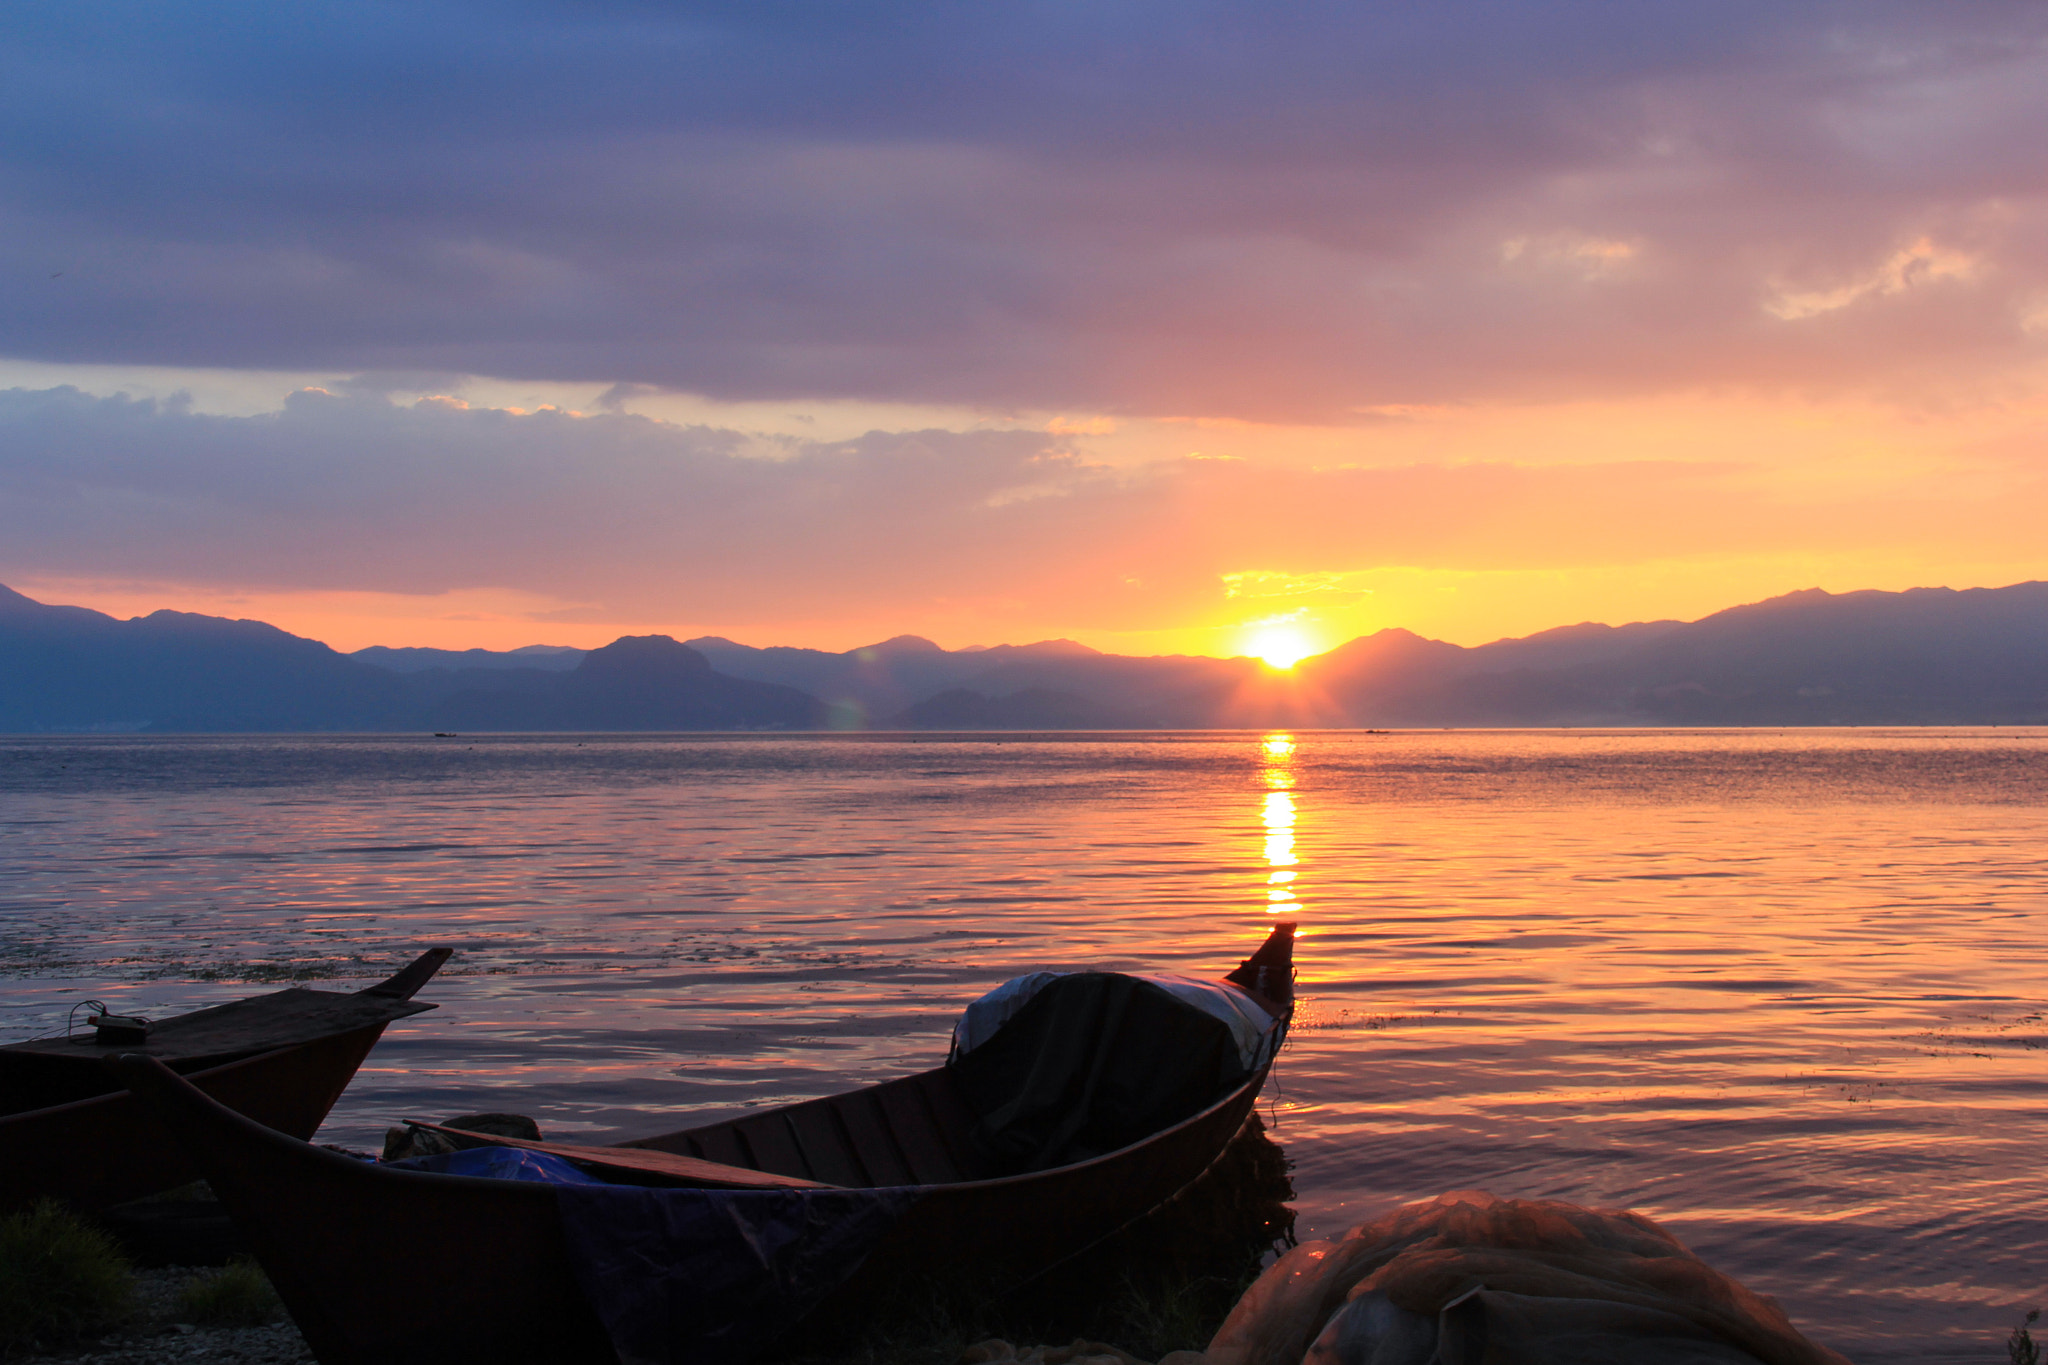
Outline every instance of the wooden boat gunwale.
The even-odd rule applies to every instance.
[[[498,1146],[561,1155],[576,1163],[616,1171],[630,1183],[639,1183],[631,1177],[664,1173],[629,1163],[609,1167],[602,1157],[608,1151],[642,1151],[674,1156],[691,1165],[710,1168],[701,1181],[691,1180],[679,1166],[675,1183],[680,1187],[821,1189],[880,1188],[970,1190],[998,1190],[1044,1179],[1118,1157],[1150,1145],[1229,1106],[1247,1090],[1256,1093],[1269,1074],[1274,1058],[1270,1056],[1255,1073],[1205,1109],[1119,1148],[1064,1165],[1005,1175],[942,1181],[915,1181],[897,1185],[841,1185],[742,1166],[732,1166],[678,1153],[670,1146],[653,1146],[703,1129],[683,1129],[636,1139],[596,1145],[527,1140],[461,1131],[412,1119],[401,1120],[406,1126],[431,1131],[470,1147]],[[799,1104],[814,1105],[868,1092],[887,1084],[900,1084],[944,1074],[944,1066],[849,1091],[763,1110],[748,1117],[761,1118],[783,1113]],[[718,1173],[724,1170],[776,1177],[782,1184],[759,1180],[723,1182]],[[433,1175],[436,1179],[491,1180],[439,1172],[410,1172],[406,1175]],[[1284,1029],[1288,1018],[1280,1006],[1260,1000],[1273,1011],[1276,1024]]]
[[[794,1189],[897,1188],[922,1191],[940,1189],[955,1191],[997,1190],[1035,1182],[1120,1158],[1201,1122],[1238,1101],[1248,1090],[1256,1093],[1270,1073],[1270,1062],[1220,1099],[1199,1112],[1121,1148],[1061,1166],[997,1177],[895,1186],[854,1187],[838,1186],[792,1177],[788,1185],[751,1185],[747,1188]],[[491,1177],[467,1176],[442,1172],[395,1170],[379,1166],[373,1170],[409,1180],[418,1177],[502,1187],[504,1181]],[[478,1146],[502,1146],[523,1150],[546,1152],[573,1145],[502,1138],[496,1135],[468,1134]],[[580,1161],[604,1150],[604,1146],[575,1145],[570,1159]],[[407,1125],[452,1136],[461,1131],[408,1120]],[[608,1145],[629,1149],[638,1143],[616,1143]],[[620,1167],[621,1172],[629,1172],[634,1168]]]

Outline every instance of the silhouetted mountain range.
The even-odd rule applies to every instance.
[[[827,718],[824,706],[798,689],[726,676],[715,672],[703,654],[666,636],[625,637],[585,655],[567,672],[545,672],[509,687],[488,685],[505,676],[471,672],[470,686],[441,698],[434,706],[433,717],[444,728],[478,730],[582,730],[595,731],[797,729],[821,728]]]
[[[717,670],[737,677],[792,686],[813,694],[833,708],[833,722],[845,728],[867,728],[891,721],[919,702],[969,681],[983,679],[1015,660],[1076,661],[1107,657],[1067,639],[975,650],[947,651],[922,636],[905,635],[841,653],[790,647],[753,648],[718,637],[701,637],[685,642],[705,655]]]
[[[564,671],[574,668],[588,651],[568,646],[531,645],[508,651],[491,651],[479,648],[457,651],[430,648],[373,646],[354,651],[351,657],[395,672],[414,673],[436,670],[532,668],[550,671]]]
[[[384,729],[403,723],[407,710],[405,690],[395,675],[263,623],[164,611],[124,621],[84,608],[44,605],[0,587],[0,729],[11,731],[285,731],[315,729]]]
[[[620,730],[811,728],[822,722],[823,707],[794,689],[718,675],[702,655],[666,637],[627,637],[599,651],[572,651],[565,672],[553,655],[542,668],[461,653],[466,666],[395,672],[261,623],[163,611],[125,621],[82,608],[45,605],[0,586],[0,732],[229,732],[460,729]]]
[[[1250,659],[1110,656],[1066,640],[953,652],[911,635],[840,653],[798,648],[754,648],[712,636],[681,643],[664,636],[628,637],[596,651],[537,646],[509,652],[371,648],[349,656],[261,623],[163,611],[124,622],[80,607],[47,606],[0,587],[0,729],[16,732],[497,729],[596,730],[875,728],[977,729],[1904,724],[2048,724],[2048,582],[1995,589],[1793,593],[1686,623],[1583,624],[1468,649],[1393,628],[1357,639],[1282,674]]]
[[[1387,639],[1385,631],[1303,665],[1304,680],[1320,687],[1337,714],[1372,717],[1377,725],[1768,725],[2048,723],[2048,583],[2031,582],[1998,589],[1829,592],[1807,590],[1724,611],[1692,623],[1658,622],[1618,627],[1581,625],[1443,655],[1441,645],[1410,636],[1363,668],[1356,651]]]

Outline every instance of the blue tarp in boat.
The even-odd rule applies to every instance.
[[[919,1195],[916,1189],[802,1190],[714,1190],[562,1185],[556,1193],[580,1286],[609,1332],[622,1365],[732,1365],[746,1358],[799,1319],[854,1272]]]
[[[552,1154],[507,1147],[489,1146],[433,1155],[407,1158],[387,1163],[391,1168],[426,1171],[432,1173],[570,1184],[605,1184],[602,1180],[583,1171],[568,1160]]]
[[[846,1280],[917,1197],[917,1189],[800,1190],[721,1190],[656,1188],[608,1184],[555,1155],[497,1146],[391,1162],[396,1168],[552,1183],[580,1288],[606,1328],[622,1365],[734,1365],[759,1349]]]

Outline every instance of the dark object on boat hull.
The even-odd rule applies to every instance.
[[[236,1257],[253,1253],[245,1237],[216,1199],[145,1199],[101,1211],[96,1220],[114,1237],[129,1260],[142,1268],[221,1266]]]
[[[310,1139],[390,1021],[434,1007],[411,999],[449,957],[450,950],[434,948],[385,982],[352,994],[289,990],[166,1020],[152,1029],[147,1053],[229,1108],[282,1132]],[[49,1196],[83,1209],[100,1209],[198,1179],[199,1167],[102,1064],[121,1050],[82,1039],[0,1046],[0,1179],[0,1213]]]
[[[455,1365],[609,1365],[616,1353],[577,1285],[552,1186],[380,1168],[299,1143],[241,1118],[147,1058],[115,1062],[121,1077],[204,1167],[218,1197],[242,1226],[321,1365],[376,1365],[413,1358]],[[1187,1188],[1217,1158],[1251,1113],[1265,1075],[1266,1067],[1207,1108],[1130,1146],[1068,1167],[991,1179],[976,1179],[969,1116],[944,1068],[742,1119],[618,1145],[808,1180],[920,1187],[917,1201],[814,1317],[915,1276],[952,1278],[967,1267],[991,1283],[1021,1281],[1098,1242]],[[1265,949],[1270,1008],[1283,1023],[1291,1010],[1290,924]],[[644,1168],[618,1173],[660,1182]]]

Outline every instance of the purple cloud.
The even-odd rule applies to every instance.
[[[683,5],[29,6],[0,55],[0,164],[7,178],[0,284],[8,354],[42,360],[451,372],[675,387],[730,398],[829,397],[1322,419],[1385,403],[1600,396],[1715,383],[1810,387],[1943,382],[2034,359],[2048,269],[2037,201],[2045,12],[2027,4],[1467,3],[1438,5]]]

